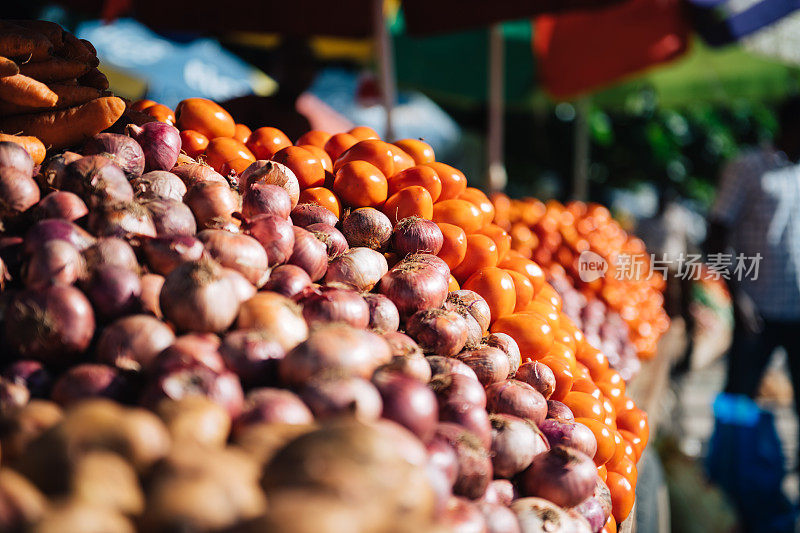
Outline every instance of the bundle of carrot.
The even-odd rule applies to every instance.
[[[94,47],[87,41],[79,39],[53,22],[34,20],[0,20],[0,131],[3,135],[1,140],[17,142],[27,148],[38,165],[44,158],[46,149],[74,146],[114,124],[126,110],[124,101],[108,94],[108,80],[98,69],[99,62]]]

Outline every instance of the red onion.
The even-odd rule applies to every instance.
[[[423,253],[438,254],[443,244],[443,235],[441,230],[435,222],[414,216],[401,219],[394,228],[392,238],[392,249],[402,257],[410,254]]]
[[[104,265],[95,269],[85,286],[85,291],[95,310],[97,316],[102,319],[111,320],[136,310],[141,292],[141,282],[138,274],[125,268],[111,265]]]
[[[479,502],[476,504],[486,520],[486,533],[523,533],[515,513],[510,510],[507,506],[495,503]]]
[[[226,364],[220,352],[221,341],[216,335],[209,333],[190,333],[176,338],[174,342],[159,353],[147,366],[146,371],[154,375],[163,374],[182,369],[200,367],[206,368],[218,374],[226,370]]]
[[[448,490],[452,489],[458,474],[458,458],[453,447],[443,439],[439,438],[434,438],[428,442],[426,446],[428,454],[428,465],[433,468],[442,472],[448,483]]]
[[[220,352],[227,366],[238,375],[244,384],[251,386],[266,385],[274,382],[276,378],[278,360],[285,356],[286,351],[276,340],[271,338],[261,330],[238,330],[229,333],[224,337]]]
[[[474,378],[468,377],[464,375],[455,373],[439,374],[430,381],[430,387],[436,395],[438,400],[441,405],[449,403],[459,403],[472,405],[485,409],[487,402],[486,394],[480,383]]]
[[[365,247],[380,251],[385,251],[392,236],[392,223],[386,215],[374,208],[368,207],[355,209],[342,221],[342,232],[351,247]]]
[[[443,309],[431,309],[418,312],[409,318],[406,324],[406,333],[414,338],[425,353],[431,353],[452,356],[460,352],[465,344],[467,336],[466,322],[457,312]]]
[[[427,386],[416,380],[400,374],[392,373],[386,373],[372,380],[381,395],[383,403],[382,417],[393,421],[407,428],[424,442],[429,440],[434,434],[438,420],[436,397]]]
[[[202,162],[189,162],[179,163],[169,171],[179,177],[185,185],[188,191],[195,185],[202,182],[213,182],[223,184],[228,186],[227,180],[210,166]]]
[[[574,416],[570,408],[561,402],[556,400],[547,400],[548,408],[547,419],[559,419],[567,421],[570,421],[574,420]]]
[[[40,174],[42,178],[42,190],[55,189],[61,189],[64,187],[65,171],[67,165],[82,158],[83,156],[74,152],[67,151],[49,158],[42,166],[40,170]]]
[[[253,285],[243,276],[238,271],[227,268],[223,268],[224,272],[223,276],[229,280],[232,290],[238,301],[241,303],[250,299],[257,293],[257,288]]]
[[[287,297],[271,292],[259,292],[248,300],[242,303],[237,321],[237,329],[259,329],[279,343],[287,352],[308,338],[309,331],[299,306]]]
[[[29,392],[32,397],[42,398],[47,396],[52,384],[52,377],[45,367],[38,361],[27,359],[22,359],[14,362],[3,371],[2,377],[12,382],[23,385]]]
[[[297,395],[288,390],[264,387],[253,390],[247,394],[242,412],[234,421],[233,430],[234,434],[238,433],[250,426],[259,423],[272,423],[301,425],[313,423],[314,419],[312,413]]]
[[[380,294],[365,294],[363,297],[368,306],[369,312],[369,327],[382,333],[397,330],[399,326],[399,313],[395,305],[386,297]],[[328,272],[330,273],[330,267]]]
[[[68,242],[81,251],[85,250],[90,246],[95,243],[95,238],[90,234],[75,224],[71,222],[61,219],[46,219],[37,223],[29,229],[25,237],[24,250],[26,254],[32,254],[47,242],[53,240],[63,240]]]
[[[395,303],[402,318],[407,318],[419,311],[441,307],[448,293],[448,278],[444,277],[434,266],[421,262],[401,261],[390,270],[382,277],[378,286],[379,291]],[[460,321],[464,328],[465,343],[466,341],[466,324],[460,316]]]
[[[64,184],[64,189],[77,194],[86,203],[90,210],[106,204],[133,202],[133,191],[123,171],[108,159],[99,155],[84,157],[69,164],[65,169]]]
[[[141,176],[145,168],[145,155],[140,144],[133,139],[125,135],[112,133],[100,133],[86,141],[81,153],[86,156],[102,155],[106,157],[122,170],[128,179],[133,179]]]
[[[517,380],[523,381],[531,386],[539,392],[545,399],[549,399],[556,387],[556,380],[553,371],[546,365],[537,361],[527,361],[519,367],[515,376]]]
[[[289,195],[291,202],[291,208],[293,209],[297,206],[300,190],[299,182],[292,170],[282,164],[272,161],[259,160],[253,163],[244,170],[240,177],[240,187],[245,191],[251,184],[260,183],[274,185],[283,188]]]
[[[455,311],[464,319],[467,330],[467,336],[465,344],[465,348],[470,350],[480,348],[483,335],[483,332],[480,325],[475,318],[471,315],[466,307],[458,305],[454,305],[446,301],[443,307],[445,309]]]
[[[369,323],[369,309],[364,299],[356,292],[351,290],[325,287],[318,290],[310,291],[300,297],[298,303],[303,307],[303,315],[307,323],[311,326],[321,323],[340,322],[348,324],[356,328],[365,329]]]
[[[596,481],[597,486],[601,486],[602,495],[598,495],[598,488],[595,489],[595,494],[591,496],[576,506],[572,510],[587,520],[593,532],[600,532],[602,529],[611,513],[611,498],[608,489],[600,478],[598,477]]]
[[[450,292],[447,296],[445,307],[448,308],[451,306],[461,308],[467,311],[479,324],[483,332],[487,331],[490,323],[491,315],[490,309],[484,298],[472,290],[461,289],[461,290]]]
[[[453,489],[454,493],[471,499],[480,498],[485,492],[492,478],[492,469],[490,457],[487,451],[476,438],[473,434],[458,425],[450,423],[438,423],[433,440],[441,440],[448,444],[455,451],[458,462],[458,472]]]
[[[492,440],[491,449],[494,475],[509,479],[529,466],[535,456],[548,450],[549,446],[547,441],[534,425],[529,422],[518,417],[506,414],[495,414],[490,416],[490,421],[492,428]]]
[[[38,186],[33,178],[34,165],[33,160],[26,150],[16,143],[5,141],[0,143],[0,217],[7,219],[25,211],[40,201],[40,194]]]
[[[288,218],[292,208],[290,197],[286,190],[276,185],[262,183],[257,182],[251,184],[244,190],[242,198],[242,213],[247,219],[259,215],[273,215],[285,220]]]
[[[130,123],[126,129],[128,134],[140,145],[144,155],[145,169],[149,171],[162,170],[167,171],[175,167],[182,144],[178,129],[168,123],[157,121],[152,121],[139,126]]]
[[[391,353],[393,357],[409,357],[422,356],[422,352],[417,343],[405,334],[397,331],[385,331],[382,335],[390,347]],[[430,366],[426,358],[426,364]]]
[[[69,362],[72,356],[85,351],[91,342],[95,329],[95,320],[91,305],[82,292],[71,286],[54,285],[37,291],[25,291],[16,296],[5,311],[6,340],[13,350],[21,356],[35,358],[60,366]]]
[[[490,503],[498,503],[505,506],[510,506],[513,500],[517,499],[518,495],[514,486],[509,480],[501,479],[495,479],[490,484],[486,492],[482,498],[482,500]]]
[[[340,256],[348,250],[348,244],[343,234],[337,228],[325,223],[316,223],[310,225],[305,228],[313,234],[318,239],[326,245],[328,258],[332,260]]]
[[[158,237],[151,239],[143,239],[142,247],[147,263],[153,271],[166,276],[183,262],[199,260],[203,254],[205,249],[202,242],[195,237],[178,235],[174,236]]]
[[[365,379],[357,377],[323,378],[311,379],[300,391],[300,396],[318,420],[323,420],[343,415],[352,416],[361,421],[366,422],[376,420],[380,417],[383,406],[380,394],[373,384]]]
[[[561,419],[547,419],[538,425],[551,447],[559,446],[568,447],[579,451],[593,458],[597,450],[597,442],[595,437],[591,430],[586,426],[578,422]]]
[[[441,523],[452,533],[488,533],[486,520],[480,508],[474,503],[466,499],[453,496],[448,502],[443,514],[440,518]]]
[[[68,406],[88,398],[103,397],[119,401],[124,400],[129,391],[129,385],[123,376],[114,368],[99,364],[81,364],[68,369],[54,384],[51,394],[52,399],[57,403],[63,406]]]
[[[521,362],[521,353],[517,343],[511,336],[504,333],[491,333],[482,339],[483,344],[492,347],[497,348],[504,352],[508,357],[510,366],[509,374],[509,378],[515,377]],[[524,379],[516,378],[524,381]]]
[[[420,354],[409,356],[394,356],[389,363],[387,363],[376,369],[376,373],[385,372],[400,374],[416,380],[426,385],[431,380],[431,370],[426,359]]]
[[[487,386],[486,390],[487,400],[487,409],[493,413],[504,413],[530,420],[534,425],[538,426],[545,420],[547,412],[547,403],[543,396],[527,383],[515,380],[506,380],[493,383]]]
[[[263,287],[264,290],[276,292],[290,298],[294,297],[305,289],[311,286],[312,282],[306,271],[296,265],[280,265],[272,270],[268,281]],[[291,234],[293,239],[293,232]]]
[[[545,499],[533,497],[519,499],[513,502],[510,508],[516,515],[523,532],[548,532],[557,533],[561,532],[580,533],[580,530],[576,529],[573,519],[567,514],[565,510]]]
[[[327,261],[328,259],[326,247],[322,242],[317,239],[307,230],[295,226],[292,229],[294,233],[295,241],[293,251],[288,261],[289,264],[293,264],[302,268],[307,272],[313,281],[317,281],[323,277],[327,269]]]
[[[243,408],[244,396],[239,380],[236,375],[231,372],[225,371],[217,373],[205,367],[198,366],[178,369],[157,376],[147,387],[142,397],[142,403],[151,408],[155,408],[161,400],[168,398],[176,401],[189,396],[201,395],[224,407],[232,418],[237,417]]]
[[[336,284],[362,291],[369,291],[388,272],[388,265],[384,256],[378,252],[365,247],[356,247],[348,250],[329,263],[324,280],[326,284]]]
[[[455,355],[455,357],[469,366],[475,373],[479,381],[485,386],[489,385],[496,382],[505,380],[509,372],[509,364],[507,356],[499,349],[487,346],[483,346],[473,350],[465,350]]]
[[[475,436],[484,448],[489,449],[491,442],[491,427],[486,410],[480,407],[463,402],[454,401],[447,403],[439,404],[439,418],[441,421],[454,423],[466,429]]]
[[[259,215],[244,222],[242,228],[245,232],[258,241],[266,251],[269,265],[279,265],[288,261],[292,254],[295,242],[295,236],[291,223],[284,218],[271,215]]]
[[[164,323],[153,317],[146,315],[130,315],[117,320],[105,328],[102,332],[97,343],[96,354],[97,360],[123,370],[138,371],[149,366],[151,361],[163,350],[174,343],[175,336],[171,329]]]
[[[190,208],[185,204],[178,200],[170,199],[154,199],[145,201],[143,205],[147,208],[150,213],[158,236],[187,235],[191,236],[195,234],[197,230],[196,222],[193,214]]]
[[[90,271],[100,266],[116,266],[130,270],[134,272],[139,272],[139,266],[135,251],[129,243],[121,238],[113,237],[105,237],[97,240],[94,244],[84,251],[83,255],[86,261],[87,267]]]
[[[388,345],[381,337],[373,333],[341,324],[329,324],[313,330],[307,339],[291,351],[279,362],[279,371],[282,381],[288,385],[302,385],[312,378],[326,372],[335,372],[345,375],[369,378],[378,366],[389,361],[390,357]]]
[[[339,221],[336,215],[326,208],[315,204],[298,204],[292,211],[290,216],[294,225],[304,228],[317,223],[324,223],[334,227]]]
[[[89,215],[89,228],[96,236],[109,236],[126,237],[130,235],[156,237],[156,228],[151,215],[147,208],[136,202],[118,203],[111,205],[105,205],[92,209]]]
[[[444,278],[449,280],[450,276],[450,270],[447,264],[442,259],[437,256],[432,254],[419,253],[410,255],[404,258],[401,262],[412,264],[420,264],[432,267],[444,277]]]
[[[165,318],[179,329],[206,332],[219,332],[228,329],[237,316],[240,302],[229,280],[225,275],[223,267],[211,259],[201,258],[200,260],[187,262],[174,269],[166,278],[160,296],[160,306]]]
[[[5,413],[12,413],[22,408],[27,405],[30,399],[30,392],[23,384],[11,381],[5,378],[0,377],[0,412]]]
[[[426,359],[431,367],[432,375],[434,379],[438,376],[453,373],[461,374],[477,381],[478,379],[474,371],[464,363],[454,358],[439,356],[427,356]]]
[[[222,230],[207,229],[197,234],[197,238],[203,243],[208,254],[225,267],[238,271],[252,284],[259,287],[265,283],[268,277],[268,261],[266,252],[257,240],[247,235],[235,234]]]
[[[139,300],[139,307],[143,313],[148,313],[158,318],[163,317],[160,307],[159,298],[165,279],[163,276],[156,274],[144,274],[141,279],[142,291]]]
[[[573,507],[593,494],[597,473],[596,466],[590,457],[583,453],[574,449],[560,446],[554,446],[548,451],[536,456],[531,465],[521,476],[521,486],[525,495],[544,498],[562,507]]]
[[[81,253],[67,241],[59,240],[47,241],[33,254],[28,262],[25,272],[25,286],[30,289],[41,289],[52,284],[60,284],[69,285],[74,283],[85,274],[86,266]]]
[[[36,206],[36,214],[39,219],[54,218],[58,218],[70,221],[79,219],[88,214],[88,209],[83,201],[80,197],[73,193],[65,191],[53,191],[43,198],[39,202]]]
[[[183,198],[187,191],[187,187],[181,179],[173,173],[165,171],[152,171],[144,174],[142,176],[131,181],[131,185],[133,189],[135,197],[138,201],[161,199],[182,201]]]
[[[190,208],[194,214],[198,225],[203,228],[207,228],[221,220],[229,220],[234,212],[238,212],[240,208],[240,199],[237,193],[226,183],[209,181],[197,183],[190,187],[183,200]]]

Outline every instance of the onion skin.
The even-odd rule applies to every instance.
[[[84,251],[96,242],[96,238],[74,223],[61,219],[47,219],[39,222],[32,226],[26,234],[24,241],[24,250],[26,254],[32,254],[41,247],[45,243],[52,240],[63,240],[68,242],[74,246],[80,251]]]
[[[508,378],[514,378],[520,366],[521,360],[521,353],[517,343],[511,336],[504,333],[491,333],[483,338],[482,343],[488,346],[500,349],[508,356],[510,368]]]
[[[491,316],[490,308],[484,299],[478,294],[473,291],[465,289],[450,292],[447,296],[445,308],[459,308],[470,314],[478,323],[483,333],[487,331],[489,327]]]
[[[82,158],[83,156],[74,152],[67,151],[49,158],[43,164],[40,170],[40,174],[43,182],[41,186],[42,190],[54,189],[59,190],[64,187],[65,171],[66,166],[75,161]]]
[[[348,250],[329,263],[325,277],[325,283],[338,285],[351,288],[360,291],[370,291],[388,271],[388,265],[384,256],[378,252],[364,247],[356,247]]]
[[[262,287],[266,290],[276,292],[286,297],[291,298],[299,294],[312,285],[311,279],[303,269],[294,265],[280,265],[271,271],[269,281]]]
[[[265,283],[268,278],[268,261],[266,252],[257,240],[247,235],[230,233],[224,230],[206,229],[197,234],[197,238],[203,243],[208,254],[223,266],[237,271],[241,274],[252,284],[259,287]]]
[[[447,374],[439,374],[431,380],[429,386],[432,389],[441,405],[449,403],[461,403],[471,405],[485,409],[487,400],[485,391],[476,378],[454,373]]]
[[[555,390],[556,384],[555,376],[552,370],[544,364],[537,361],[527,361],[520,366],[515,376],[517,380],[523,381],[531,386],[535,389],[548,401]]]
[[[573,526],[573,520],[563,509],[546,499],[535,497],[526,497],[515,500],[509,507],[516,515],[523,533],[534,532],[554,532],[565,531],[580,533]]]
[[[534,425],[538,426],[545,420],[547,412],[547,403],[543,396],[526,383],[515,380],[506,380],[488,385],[486,389],[487,401],[487,409],[493,413],[503,413],[530,420]]]
[[[37,290],[53,284],[71,285],[84,276],[86,269],[85,262],[80,252],[67,241],[53,240],[45,243],[30,258],[26,266],[25,275],[25,284],[27,288]]]
[[[226,221],[231,220],[232,214],[240,210],[240,199],[237,193],[231,189],[228,184],[214,181],[197,183],[189,187],[183,200],[192,211],[199,227],[204,228],[209,228],[220,221]]]
[[[349,246],[343,234],[337,228],[325,223],[316,223],[310,225],[305,228],[313,234],[318,239],[326,245],[329,260],[335,259],[347,251]]]
[[[403,320],[419,311],[437,308],[441,307],[448,293],[448,278],[444,277],[434,266],[421,262],[411,262],[404,260],[397,264],[382,277],[378,286],[378,291],[394,302]],[[466,324],[459,316],[464,327],[464,334],[466,338]]]
[[[307,339],[309,335],[309,330],[299,306],[288,298],[279,294],[270,292],[259,292],[248,300],[242,303],[237,321],[237,329],[258,329],[278,342],[287,352]]]
[[[509,372],[509,364],[507,356],[500,349],[484,346],[474,350],[466,350],[455,355],[456,358],[463,362],[474,371],[479,381],[485,386],[504,380]]]
[[[152,121],[139,126],[132,124],[127,126],[127,133],[140,144],[144,155],[146,171],[168,171],[175,166],[182,147],[182,143],[178,129],[168,123],[157,121]]]
[[[81,364],[68,369],[54,384],[50,397],[57,403],[63,406],[68,406],[85,399],[99,397],[104,397],[119,401],[124,400],[129,392],[129,385],[123,376],[114,367],[98,364]]]
[[[361,422],[370,422],[378,419],[381,415],[383,405],[380,393],[370,381],[357,377],[323,378],[311,379],[301,390],[300,396],[318,420],[324,420],[340,416],[353,416]]]
[[[205,332],[220,332],[228,329],[236,318],[240,303],[233,289],[230,281],[225,275],[223,267],[211,259],[201,258],[200,260],[187,262],[174,269],[166,278],[159,297],[160,306],[165,318],[178,329]]]
[[[380,294],[373,294],[369,293],[362,296],[367,304],[369,312],[369,322],[368,327],[382,333],[392,331],[396,331],[399,327],[399,313],[395,305],[386,297]]]
[[[597,450],[597,442],[591,430],[581,423],[559,419],[547,419],[539,425],[540,429],[549,443],[551,447],[559,446],[571,448],[579,451],[593,458]]]
[[[4,413],[13,413],[25,407],[30,400],[30,393],[27,388],[23,384],[11,381],[5,378],[0,377],[0,411]]]
[[[554,446],[548,451],[536,456],[531,465],[522,475],[521,480],[522,489],[525,495],[544,498],[562,507],[574,507],[593,494],[597,472],[594,463],[588,456],[576,450],[560,446]]]
[[[605,524],[610,514],[603,507],[603,505],[596,497],[592,496],[582,502],[572,510],[587,520],[593,532],[600,532]]]
[[[366,329],[369,323],[369,309],[365,300],[356,292],[351,290],[323,287],[323,288],[305,293],[297,302],[303,307],[303,315],[307,323],[312,327],[317,324],[336,322],[346,323],[355,328]]]
[[[13,350],[21,356],[37,359],[59,366],[69,363],[71,358],[87,349],[92,339],[95,329],[95,317],[90,303],[80,290],[70,286],[55,285],[36,291],[25,291],[15,297],[5,312],[6,340]]]
[[[509,479],[527,468],[531,463],[535,456],[548,450],[549,445],[543,435],[531,423],[513,415],[501,414],[490,415],[490,422],[492,426],[492,441],[491,446],[493,470],[495,476]]]
[[[242,213],[247,219],[261,214],[268,215],[273,215],[283,219],[287,219],[292,209],[291,200],[287,192],[282,188],[276,185],[260,183],[256,182],[249,185],[244,191],[242,198]]]
[[[258,241],[266,251],[269,265],[280,265],[287,262],[293,253],[295,238],[291,223],[285,219],[272,215],[258,215],[245,221],[242,227],[243,231]]]
[[[387,373],[373,378],[373,382],[380,393],[383,404],[382,417],[393,421],[407,428],[424,442],[428,441],[434,434],[438,420],[436,397],[426,385],[412,378],[396,373]]]
[[[554,400],[547,400],[548,408],[547,419],[559,419],[567,421],[574,421],[574,416],[570,408],[561,402]]]
[[[394,356],[389,363],[387,363],[376,369],[376,373],[383,372],[400,374],[410,378],[415,379],[421,383],[426,384],[431,380],[431,370],[425,358],[420,354],[409,356]]]
[[[430,309],[415,313],[406,323],[406,331],[408,335],[415,339],[425,354],[439,354],[445,356],[453,356],[460,352],[466,343],[467,335],[467,328],[465,320],[457,312],[441,309]]]
[[[179,177],[183,182],[188,190],[196,184],[203,182],[213,182],[228,185],[228,183],[223,176],[218,173],[210,166],[202,162],[189,162],[183,163],[180,162],[169,171]]]
[[[220,352],[225,362],[226,366],[237,374],[246,386],[262,386],[271,384],[276,381],[278,360],[285,356],[286,351],[279,343],[260,330],[239,330],[230,332],[224,337]]]
[[[51,375],[41,362],[28,359],[22,359],[14,362],[3,370],[2,377],[8,380],[25,386],[32,397],[39,398],[46,397],[49,393],[53,380]]]
[[[474,371],[464,363],[454,358],[439,356],[427,356],[426,359],[431,369],[433,379],[445,374],[454,373],[461,374],[477,381],[478,379]]]
[[[455,451],[458,463],[458,470],[453,489],[454,494],[460,495],[470,499],[478,499],[484,494],[492,478],[492,466],[488,452],[472,434],[456,424],[448,423],[438,423],[433,440],[441,440],[450,446]]]
[[[238,271],[223,267],[223,277],[229,280],[233,293],[239,303],[246,301],[253,297],[257,291],[256,287],[253,285],[241,274]]]
[[[141,282],[138,274],[122,267],[110,265],[96,268],[86,285],[85,291],[95,310],[98,317],[103,320],[112,320],[136,310],[141,292]]]
[[[186,368],[204,367],[218,374],[226,370],[226,364],[220,352],[221,341],[216,335],[208,333],[190,333],[176,338],[174,342],[158,354],[145,369],[149,374],[158,375]]]
[[[489,485],[488,489],[482,498],[482,500],[490,503],[498,503],[505,506],[510,506],[513,501],[519,497],[514,486],[509,480],[501,479],[494,479]]]
[[[486,533],[523,533],[516,516],[507,506],[496,503],[490,503],[482,501],[476,504],[486,520]]]
[[[149,366],[156,356],[175,341],[175,336],[173,332],[166,324],[155,318],[147,315],[131,315],[119,319],[108,326],[103,330],[99,338],[96,351],[97,360],[122,370],[139,371]]]
[[[135,198],[140,201],[160,199],[165,200],[173,200],[182,201],[187,191],[187,187],[179,177],[171,172],[157,170],[143,174],[142,176],[131,181],[131,185],[133,189]]]
[[[421,350],[415,341],[405,334],[397,331],[387,331],[382,334],[383,337],[389,345],[392,357],[411,357],[422,356],[422,352]],[[431,368],[426,358],[425,363]]]
[[[196,222],[193,214],[190,208],[185,204],[178,200],[168,199],[155,199],[146,201],[142,204],[147,208],[150,213],[158,236],[163,236],[184,235],[191,236],[195,234],[197,230]]]
[[[319,327],[312,331],[308,338],[291,351],[279,362],[279,372],[282,382],[291,386],[303,385],[313,378],[325,372],[335,372],[345,376],[354,376],[369,379],[376,368],[390,360],[389,348],[385,341],[376,334],[341,324],[332,324]]]
[[[129,243],[121,238],[113,237],[106,237],[97,240],[97,242],[84,251],[83,255],[86,261],[87,266],[90,271],[101,266],[116,266],[127,269],[133,272],[139,272],[139,266],[135,251]]]
[[[454,496],[448,501],[440,520],[446,527],[448,531],[455,533],[488,533],[486,520],[483,513],[477,505],[467,499]]]
[[[141,279],[142,291],[139,300],[139,307],[142,313],[149,314],[159,319],[163,318],[163,313],[161,312],[159,298],[165,279],[163,276],[156,274],[144,274]]]
[[[436,438],[429,441],[426,445],[428,456],[428,466],[440,471],[444,476],[448,484],[448,490],[449,492],[457,479],[458,471],[458,458],[453,447],[442,438]]]
[[[108,159],[99,155],[84,157],[71,163],[65,168],[64,189],[78,195],[86,203],[87,207],[91,210],[102,205],[114,203],[125,203],[133,201],[133,191],[123,171]]]
[[[376,209],[369,207],[364,207],[353,210],[342,222],[342,232],[351,247],[366,247],[381,252],[386,250],[392,235],[392,224],[388,217]]]
[[[160,237],[143,240],[142,247],[147,263],[154,272],[163,275],[167,275],[184,262],[199,260],[203,255],[205,248],[202,242],[193,236],[179,236]]]
[[[443,235],[441,230],[435,222],[415,216],[402,219],[395,225],[391,239],[392,249],[402,257],[411,254],[421,253],[438,254],[443,244]]]
[[[155,237],[157,233],[156,228],[149,210],[137,202],[104,205],[91,210],[89,217],[89,228],[97,236],[114,236],[121,237],[138,236]]]
[[[311,225],[319,223],[324,223],[334,227],[338,224],[339,220],[335,214],[326,208],[315,204],[298,204],[293,209],[290,216],[294,225],[299,227],[306,228]]]
[[[86,156],[100,155],[106,157],[121,169],[129,180],[141,176],[145,168],[145,155],[140,144],[128,136],[112,133],[99,133],[85,142],[82,153]]]
[[[312,413],[297,395],[288,390],[265,387],[252,390],[247,394],[242,412],[234,421],[232,433],[237,434],[251,425],[259,423],[277,423],[299,425],[313,424],[314,420]]]
[[[233,418],[237,417],[241,412],[244,404],[244,396],[239,379],[232,372],[226,371],[217,373],[205,367],[199,366],[177,369],[157,376],[146,388],[142,398],[142,403],[146,406],[153,408],[166,398],[177,401],[188,396],[199,395],[204,396],[226,409],[229,415]]]
[[[82,199],[74,193],[56,190],[50,193],[39,201],[35,208],[36,210],[36,215],[39,219],[56,218],[72,221],[78,220],[88,214],[88,209]]]
[[[259,160],[253,163],[242,172],[240,179],[240,185],[245,191],[251,185],[255,183],[260,183],[278,186],[284,189],[289,195],[292,209],[296,208],[299,198],[300,190],[299,181],[291,169],[279,163],[272,161]]]
[[[444,422],[452,422],[464,428],[474,435],[484,448],[489,449],[491,442],[491,426],[488,415],[485,409],[466,403],[455,401],[447,403],[439,404],[439,419]]]
[[[313,236],[310,232],[302,228],[294,226],[292,229],[294,233],[295,241],[293,251],[287,263],[301,267],[308,273],[313,282],[322,278],[326,274],[328,260],[327,250],[324,244]]]

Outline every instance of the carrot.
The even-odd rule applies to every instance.
[[[96,68],[93,68],[84,75],[80,77],[79,81],[81,85],[92,87],[101,90],[108,90],[109,84],[107,77],[100,71]]]
[[[48,87],[58,96],[58,100],[56,104],[52,109],[62,109],[82,104],[98,98],[102,96],[102,92],[96,88],[65,84],[52,84]],[[43,110],[29,106],[22,106],[7,102],[0,101],[0,115],[13,115],[39,112]]]
[[[51,107],[55,105],[59,97],[43,83],[21,74],[0,78],[0,99],[9,102],[20,105],[24,105],[34,107]]]
[[[62,47],[56,50],[56,53],[63,58],[88,64],[93,67],[98,65],[99,61],[94,53],[87,48],[83,42],[73,35],[65,32]]]
[[[31,136],[23,136],[11,135],[0,133],[0,142],[13,142],[23,147],[31,156],[35,164],[41,164],[45,158],[46,152],[45,146],[38,138]]]
[[[8,24],[3,26],[0,30],[0,55],[7,57],[20,57],[29,60],[44,60],[51,55],[53,47],[52,43],[44,36],[39,33],[24,29],[17,26]]]
[[[125,104],[122,99],[115,97],[102,97],[82,105],[61,110],[33,114],[12,116],[0,119],[0,131],[7,133],[21,133],[37,137],[43,142],[45,146],[57,149],[76,145],[114,124],[122,115],[125,110]]]
[[[19,69],[15,62],[5,57],[0,56],[0,77],[11,76],[15,75],[19,73]]]
[[[8,23],[35,31],[45,36],[56,49],[63,45],[63,37],[64,31],[61,26],[53,22],[41,20],[9,20]]]
[[[80,77],[91,69],[91,66],[85,63],[56,57],[53,57],[45,61],[24,63],[20,67],[20,73],[40,81],[48,82]]]

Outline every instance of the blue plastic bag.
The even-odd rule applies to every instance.
[[[732,43],[776,22],[800,8],[800,0],[760,0],[750,5],[745,9],[737,12],[732,9],[730,0],[689,0],[688,4],[695,29],[710,46],[722,46]]]
[[[721,393],[714,402],[715,427],[710,443],[706,463],[709,479],[727,493],[737,507],[743,522],[744,530],[756,532],[793,532],[796,513],[791,504],[782,492],[781,484],[785,474],[785,463],[779,438],[776,431],[773,414],[760,408],[753,400],[745,396]]]

